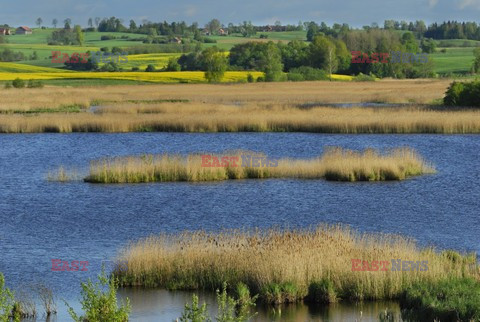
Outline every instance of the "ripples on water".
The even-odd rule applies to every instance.
[[[40,281],[54,286],[57,293],[67,299],[78,298],[80,281],[96,276],[104,260],[113,259],[117,251],[129,241],[153,234],[193,229],[218,230],[224,228],[285,226],[306,227],[323,222],[347,224],[362,231],[377,231],[414,236],[421,244],[479,252],[480,248],[479,204],[480,182],[479,158],[480,135],[335,135],[292,133],[220,133],[206,134],[174,133],[72,134],[0,135],[0,268],[10,286],[26,285]],[[86,184],[80,181],[62,184],[46,180],[47,173],[61,165],[86,173],[89,161],[100,157],[149,153],[168,153],[220,152],[239,149],[263,152],[273,158],[289,157],[306,158],[320,155],[327,145],[353,149],[375,148],[384,149],[401,146],[411,146],[437,167],[437,174],[418,177],[401,182],[363,183],[340,183],[321,180],[249,180],[208,183],[176,183],[121,185],[100,185]],[[53,258],[89,261],[89,272],[51,272],[51,262]]]

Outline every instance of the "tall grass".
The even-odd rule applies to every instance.
[[[402,180],[410,176],[420,175],[424,173],[433,173],[434,169],[429,165],[414,151],[408,148],[401,148],[395,149],[384,155],[370,149],[360,152],[338,148],[330,148],[322,156],[312,159],[286,159],[272,160],[265,156],[259,159],[261,154],[256,155],[258,162],[253,162],[255,156],[248,162],[242,163],[242,157],[252,153],[246,152],[237,152],[215,156],[220,160],[226,159],[229,163],[219,164],[215,167],[204,167],[201,155],[190,155],[186,157],[178,155],[150,155],[109,158],[100,159],[91,163],[89,175],[85,178],[85,182],[100,183],[135,183],[181,181],[213,181],[235,179],[268,178],[290,178],[313,179],[323,178],[327,180],[342,181],[371,181]],[[237,162],[232,162],[230,158],[236,158]]]
[[[431,109],[427,107],[379,108],[336,108],[321,106],[325,103],[354,102],[365,102],[428,103],[442,98],[448,81],[377,81],[374,85],[366,83],[305,82],[300,86],[295,83],[224,85],[203,85],[119,86],[104,88],[51,88],[9,91],[0,89],[0,133],[83,132],[131,132],[154,131],[181,132],[303,132],[326,133],[480,133],[480,110],[454,110]],[[88,105],[106,104],[94,110],[87,110]]]
[[[131,103],[111,104],[95,109],[93,113],[84,110],[76,113],[44,113],[34,114],[36,110],[26,110],[24,115],[10,111],[3,115],[0,112],[0,133],[83,132],[140,132],[147,131],[170,132],[293,132],[338,133],[352,134],[365,133],[480,133],[480,110],[462,111],[446,111],[417,108],[353,108],[345,109],[329,107],[319,107],[304,109],[289,105],[272,105],[265,103],[246,103],[240,106],[221,104],[179,103],[137,104]]]
[[[214,290],[226,282],[231,286],[243,281],[254,294],[259,294],[262,299],[268,302],[290,302],[304,299],[326,302],[333,302],[338,300],[389,299],[399,298],[408,287],[418,282],[434,282],[449,276],[456,277],[468,276],[478,278],[478,270],[475,255],[457,255],[455,260],[445,252],[440,253],[431,248],[419,248],[413,240],[400,236],[359,233],[343,226],[321,225],[315,228],[303,230],[278,229],[258,230],[235,230],[212,233],[202,231],[168,235],[153,236],[132,243],[122,250],[119,259],[128,261],[128,270],[113,271],[124,286],[163,287],[170,289],[201,289]],[[370,262],[397,259],[405,261],[428,261],[428,270],[398,271],[389,270],[383,271],[352,271],[352,258]]]
[[[184,99],[197,103],[215,104],[220,103],[268,103],[272,105],[311,103],[364,102],[425,103],[429,103],[435,99],[441,99],[450,83],[450,80],[383,80],[375,83],[341,82],[263,83],[247,84],[224,84],[218,85],[196,84],[154,85],[127,85],[88,87],[46,87],[42,89],[25,89],[9,90],[0,88],[0,110],[44,108],[54,108],[64,105],[71,105],[88,106],[98,100],[124,102],[129,100]]]

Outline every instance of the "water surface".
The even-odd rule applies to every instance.
[[[361,231],[399,233],[413,237],[423,245],[479,252],[480,248],[480,174],[479,165],[480,135],[358,135],[287,133],[160,133],[92,134],[74,133],[70,134],[28,134],[0,135],[0,271],[4,273],[9,286],[16,288],[40,282],[52,285],[59,296],[72,302],[79,296],[79,282],[97,275],[103,262],[114,258],[118,250],[130,241],[153,234],[199,229],[214,230],[245,227],[307,227],[321,223],[343,223]],[[219,153],[228,150],[242,149],[263,152],[272,158],[307,158],[320,155],[328,145],[354,149],[374,148],[385,149],[402,146],[413,147],[437,167],[437,174],[417,177],[401,182],[349,183],[328,182],[323,180],[295,180],[291,179],[247,180],[206,183],[167,183],[120,185],[103,185],[87,184],[80,181],[67,183],[50,182],[46,180],[47,173],[61,165],[84,174],[90,161],[101,157],[149,153],[186,153],[203,152]],[[51,272],[51,259],[89,261],[88,272]],[[148,314],[137,304],[132,318]],[[166,308],[155,312],[159,318],[166,317]]]

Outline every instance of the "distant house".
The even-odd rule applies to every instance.
[[[175,38],[172,38],[170,42],[180,44],[182,43],[182,39],[178,37],[173,37]]]
[[[20,26],[20,27],[16,29],[16,34],[23,34],[28,35],[26,34],[31,34],[33,33],[32,29],[31,29],[28,27],[24,26]]]
[[[210,35],[210,31],[206,28],[202,30],[202,32],[205,36],[209,36]]]
[[[225,36],[229,33],[228,32],[221,28],[220,28],[218,32],[220,34],[218,35]]]
[[[11,35],[11,32],[9,28],[0,27],[0,35]]]
[[[269,25],[265,27],[263,31],[266,32],[272,32],[273,31],[273,27]]]

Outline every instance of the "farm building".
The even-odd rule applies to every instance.
[[[31,29],[28,27],[24,26],[20,26],[20,27],[16,29],[16,34],[31,34],[33,33],[32,29]]]
[[[11,35],[10,29],[8,28],[0,27],[0,35]]]

